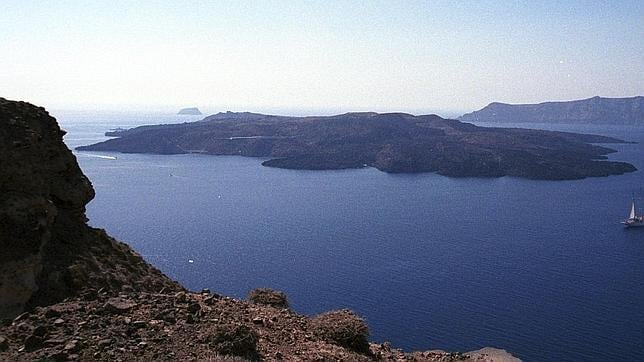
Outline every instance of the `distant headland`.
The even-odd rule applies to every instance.
[[[580,100],[556,102],[547,102],[536,104],[509,104],[494,102],[480,110],[465,114],[458,120],[467,121],[502,122],[564,123],[581,124],[630,125],[644,125],[644,96],[625,98],[608,98],[596,97]]]
[[[262,165],[279,168],[317,170],[373,167],[385,172],[397,173],[436,172],[442,175],[456,177],[490,177],[513,176],[532,179],[560,180],[612,175],[635,171],[635,166],[624,162],[606,161],[606,155],[615,151],[593,143],[619,143],[623,141],[610,137],[538,130],[480,127],[455,120],[444,119],[436,115],[415,116],[403,113],[349,113],[332,116],[288,117],[244,112],[238,113],[227,112],[213,115],[197,122],[167,125],[145,126],[109,134],[118,138],[77,148],[81,150],[168,154],[201,153],[215,155],[235,155],[271,158]]]
[[[196,107],[191,107],[187,108],[184,108],[180,110],[177,114],[180,115],[202,115],[201,111]]]

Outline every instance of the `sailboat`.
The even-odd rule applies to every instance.
[[[629,218],[623,221],[622,224],[627,228],[640,227],[644,227],[644,216],[639,216],[636,214],[636,210],[634,201],[633,200],[631,207]]]

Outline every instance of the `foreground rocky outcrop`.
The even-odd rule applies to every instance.
[[[559,123],[584,124],[627,125],[644,125],[644,97],[638,96],[627,98],[610,98],[596,97],[580,100],[556,102],[547,102],[536,104],[509,104],[494,102],[479,110],[463,115],[459,119],[465,121],[506,122]]]
[[[182,290],[180,286],[147,263],[135,252],[126,245],[107,236],[104,231],[87,227],[84,207],[95,195],[89,180],[82,173],[73,155],[62,142],[64,132],[44,109],[22,102],[13,102],[0,98],[0,251],[0,319],[14,316],[25,308],[55,302],[76,294],[80,290],[89,286],[114,291],[126,289],[153,292],[165,287],[172,290]]]
[[[480,127],[434,115],[416,116],[400,113],[379,114],[375,113],[350,113],[326,117],[288,117],[228,112],[210,116],[199,122],[141,127],[108,134],[117,138],[87,146],[77,147],[81,150],[168,154],[201,153],[216,155],[235,155],[271,158],[262,165],[279,168],[317,170],[373,167],[385,172],[397,173],[432,172],[454,177],[490,177],[513,176],[534,179],[560,180],[612,175],[635,171],[635,166],[624,162],[605,161],[607,155],[615,150],[591,144],[624,142],[610,137],[536,130]]]
[[[146,262],[128,246],[109,237],[104,231],[87,227],[84,207],[95,195],[90,183],[81,172],[74,157],[62,142],[63,132],[44,109],[22,102],[8,101],[0,98],[0,251],[0,361],[27,361],[104,360],[108,361],[155,360],[183,361],[190,360],[236,361],[241,360],[314,360],[359,361],[379,360],[440,361],[517,361],[504,350],[487,349],[466,353],[451,353],[440,351],[405,353],[388,345],[369,343],[367,324],[350,310],[331,311],[312,318],[289,311],[286,294],[265,288],[252,291],[248,301],[230,299],[210,292],[190,293]]]
[[[51,306],[36,308],[18,317],[8,326],[0,328],[0,360],[27,361],[45,359],[53,360],[170,361],[208,360],[214,361],[272,360],[327,361],[500,361],[519,361],[505,351],[490,348],[466,353],[451,353],[437,350],[433,351],[406,353],[394,348],[388,343],[378,344],[366,342],[367,328],[363,321],[348,311],[333,312],[312,318],[296,314],[288,309],[231,299],[205,291],[201,293],[157,293],[133,292],[111,297],[105,292],[92,292]]]

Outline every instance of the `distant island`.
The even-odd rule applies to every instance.
[[[180,115],[202,115],[201,111],[196,107],[191,107],[187,108],[184,108],[180,110],[177,114]]]
[[[536,104],[509,104],[494,102],[480,110],[463,115],[458,119],[464,121],[509,122],[559,123],[599,124],[614,125],[644,125],[644,96],[637,96],[628,98],[608,98],[596,97],[580,100],[557,102],[547,102]]]
[[[616,151],[593,143],[618,143],[624,141],[603,136],[511,128],[488,128],[430,115],[417,116],[401,113],[352,113],[330,116],[292,117],[227,112],[210,116],[201,121],[179,124],[144,126],[109,134],[117,138],[76,149],[81,150],[166,154],[200,153],[215,155],[234,155],[271,158],[261,163],[265,166],[292,169],[320,170],[371,167],[391,173],[436,172],[442,175],[457,177],[490,177],[513,176],[534,179],[559,180],[613,175],[636,171],[636,167],[626,162],[605,161],[606,155]]]

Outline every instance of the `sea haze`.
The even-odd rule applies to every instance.
[[[405,349],[473,350],[485,346],[501,347],[526,360],[627,360],[643,360],[644,330],[644,230],[624,230],[618,221],[626,217],[633,192],[642,200],[644,183],[641,171],[618,176],[570,181],[536,181],[513,178],[450,178],[432,174],[388,174],[372,169],[329,171],[299,171],[261,167],[261,159],[202,155],[157,155],[75,152],[81,167],[95,187],[97,196],[88,206],[89,223],[130,244],[156,266],[191,289],[209,288],[219,293],[243,298],[251,288],[268,286],[285,291],[295,311],[311,314],[347,306],[366,318],[375,341],[388,340]],[[103,133],[111,128],[198,120],[200,116],[150,115],[52,112],[68,133],[65,139],[70,148],[105,140]],[[612,145],[621,152],[609,156],[644,169],[644,128],[557,125],[555,129],[608,135],[640,143]],[[520,127],[545,128],[549,125],[522,123]]]

